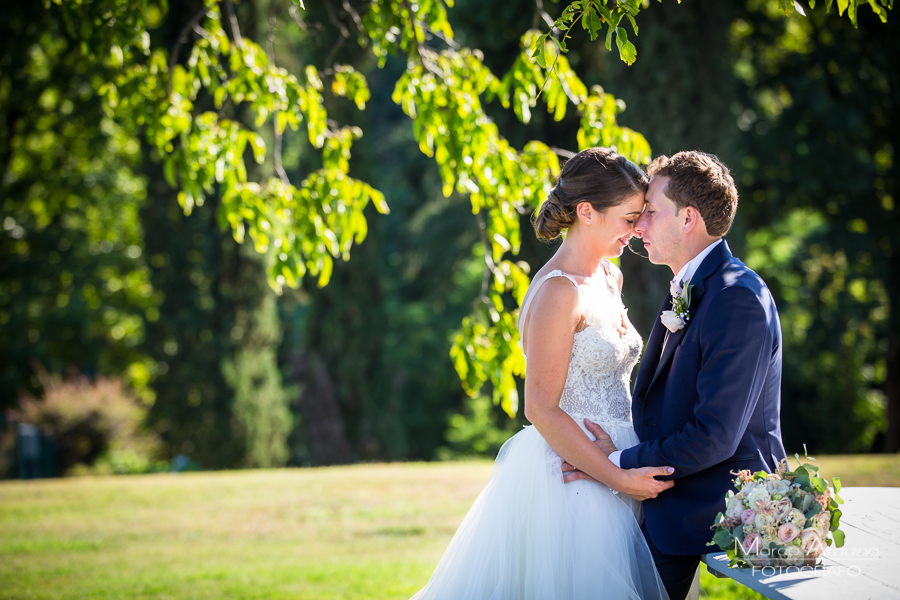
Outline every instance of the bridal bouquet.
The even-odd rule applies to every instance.
[[[814,566],[827,546],[843,547],[844,534],[839,528],[841,515],[840,478],[832,478],[833,488],[818,473],[818,466],[801,462],[799,455],[795,455],[798,465],[796,470],[790,472],[787,459],[783,459],[776,473],[771,474],[761,471],[751,474],[749,470],[734,472],[736,492],[728,491],[725,512],[717,514],[713,540],[707,545],[717,545],[728,554],[730,567],[791,567]],[[810,462],[816,459],[806,456]]]

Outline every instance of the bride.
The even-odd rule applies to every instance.
[[[566,161],[557,184],[538,211],[534,225],[538,237],[552,241],[567,231],[562,246],[534,278],[518,315],[522,349],[526,356],[525,415],[532,424],[507,440],[497,456],[489,483],[472,506],[425,587],[412,598],[466,600],[628,598],[640,599],[667,598],[640,528],[641,500],[653,497],[674,484],[653,478],[673,472],[666,466],[621,471],[592,444],[593,437],[583,425],[586,418],[600,424],[620,450],[639,443],[631,424],[630,374],[639,358],[643,341],[628,320],[621,298],[622,274],[607,258],[620,256],[643,209],[647,178],[634,164],[607,148],[590,148]],[[562,459],[597,480],[564,483],[561,472]]]

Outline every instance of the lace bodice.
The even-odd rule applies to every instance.
[[[586,305],[586,328],[575,333],[565,385],[560,401],[560,407],[577,421],[585,417],[601,424],[631,425],[631,408],[630,375],[640,356],[643,340],[628,319],[621,297],[609,275],[599,281],[588,280],[580,285],[570,276],[556,269],[543,277],[524,304],[520,316],[520,330],[532,298],[544,281],[554,277],[566,277],[575,284]]]

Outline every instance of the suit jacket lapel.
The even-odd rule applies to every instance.
[[[705,280],[716,271],[719,266],[726,260],[732,257],[730,249],[724,239],[721,244],[712,250],[699,266],[690,283],[693,286],[691,290],[691,303],[688,311],[691,318],[687,322],[683,328],[676,332],[670,334],[668,342],[660,359],[656,366],[653,376],[646,389],[651,387],[672,357],[694,319],[695,314],[705,290]],[[669,310],[671,306],[671,295],[667,296],[668,308],[665,303],[663,310]],[[658,320],[654,327],[654,333],[657,329],[657,324],[664,332],[665,329]]]
[[[635,384],[634,397],[642,396],[649,388],[650,382],[654,374],[658,364],[666,329],[662,324],[659,317],[664,310],[668,310],[671,305],[671,295],[667,294],[666,298],[660,309],[658,317],[655,321],[645,349],[644,354]]]

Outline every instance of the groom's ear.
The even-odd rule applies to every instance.
[[[688,206],[684,208],[681,216],[682,220],[682,227],[683,233],[688,234],[695,230],[699,231],[706,232],[705,222],[703,220],[698,210],[692,206]]]

